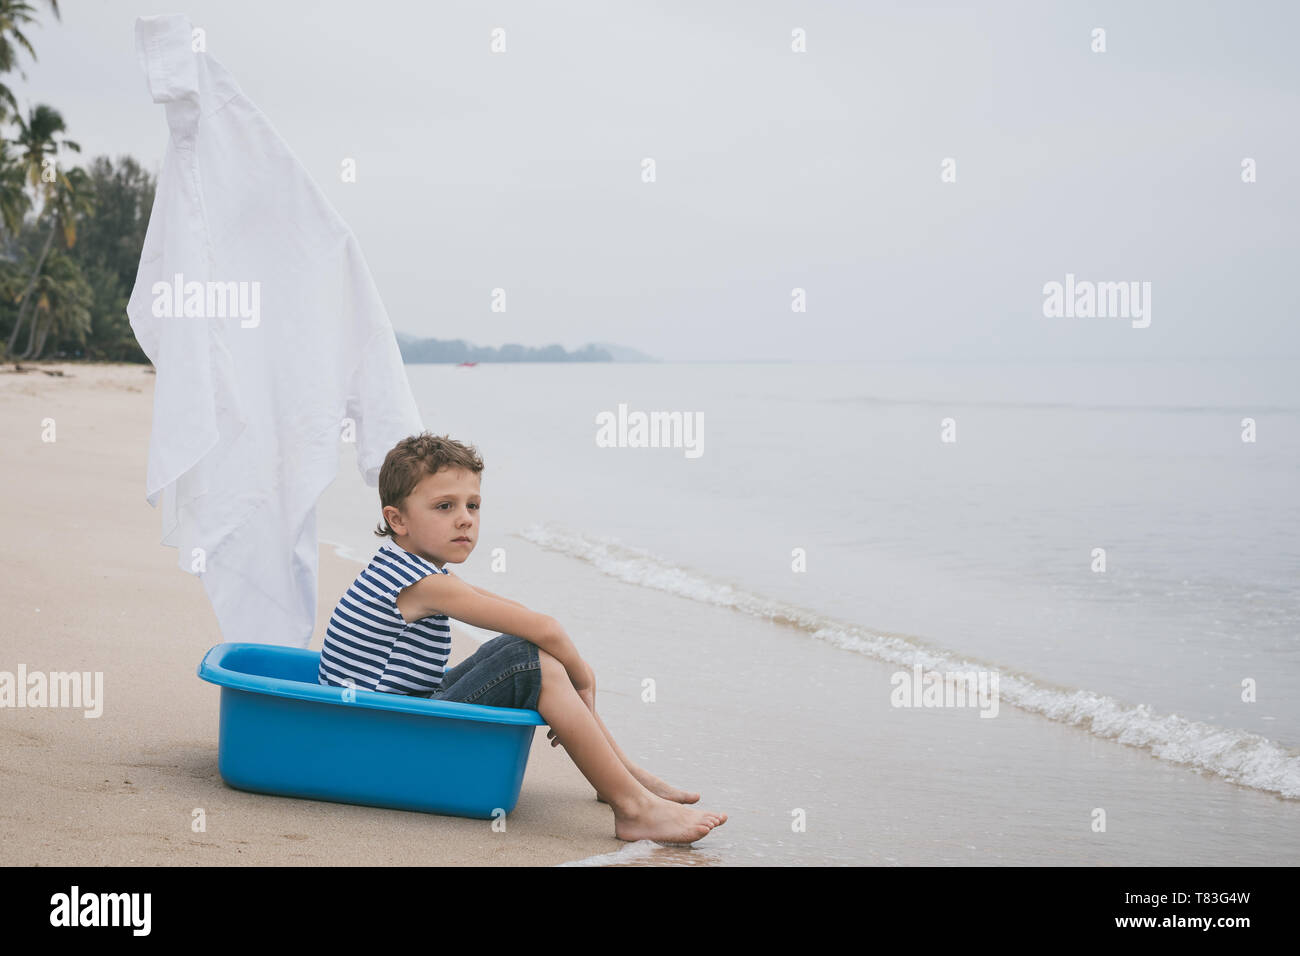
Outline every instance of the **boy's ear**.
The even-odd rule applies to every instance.
[[[388,526],[398,533],[404,533],[403,523],[399,510],[393,506],[385,506],[381,512],[383,519],[387,522]]]

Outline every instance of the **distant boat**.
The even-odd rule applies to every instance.
[[[479,362],[460,362],[457,367],[472,367],[476,366]]]

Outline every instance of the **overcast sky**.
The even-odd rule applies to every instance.
[[[8,79],[23,108],[42,101],[60,110],[85,156],[133,154],[156,174],[168,139],[163,107],[152,103],[133,48],[136,16],[181,11],[206,30],[208,47],[277,129],[355,232],[397,330],[485,345],[615,342],[670,360],[1299,356],[1300,170],[1300,4],[1178,2],[925,4],[860,2],[448,3],[225,0],[161,6],[136,0],[64,0],[60,23],[36,0],[43,22],[29,31],[39,59]],[[1139,330],[1125,319],[1044,318],[1044,283],[1077,280],[1151,282],[1151,326]],[[807,289],[807,313],[791,312],[792,288]],[[489,310],[493,288],[507,289],[507,313]],[[358,182],[340,181],[344,157],[357,160]],[[1240,181],[1244,157],[1257,161],[1257,183]],[[956,183],[940,182],[941,161],[956,159]],[[1093,28],[1105,28],[1106,53],[1091,52]],[[791,52],[793,30],[806,30],[807,53]],[[655,160],[657,182],[642,183],[642,159]],[[491,53],[493,29],[505,30],[506,53]]]

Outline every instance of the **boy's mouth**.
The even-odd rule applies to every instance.
[[[455,539],[453,539],[453,543],[461,542],[470,543],[470,538],[462,536]]]

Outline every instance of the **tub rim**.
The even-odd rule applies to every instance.
[[[198,678],[222,687],[285,698],[367,709],[508,725],[539,726],[547,723],[536,710],[497,707],[453,701],[442,701],[354,688],[355,700],[349,702],[342,698],[349,688],[302,682],[251,674],[226,667],[224,661],[227,655],[246,648],[266,649],[285,654],[310,655],[319,660],[319,652],[306,648],[251,642],[223,642],[215,645],[206,652],[196,671]]]

